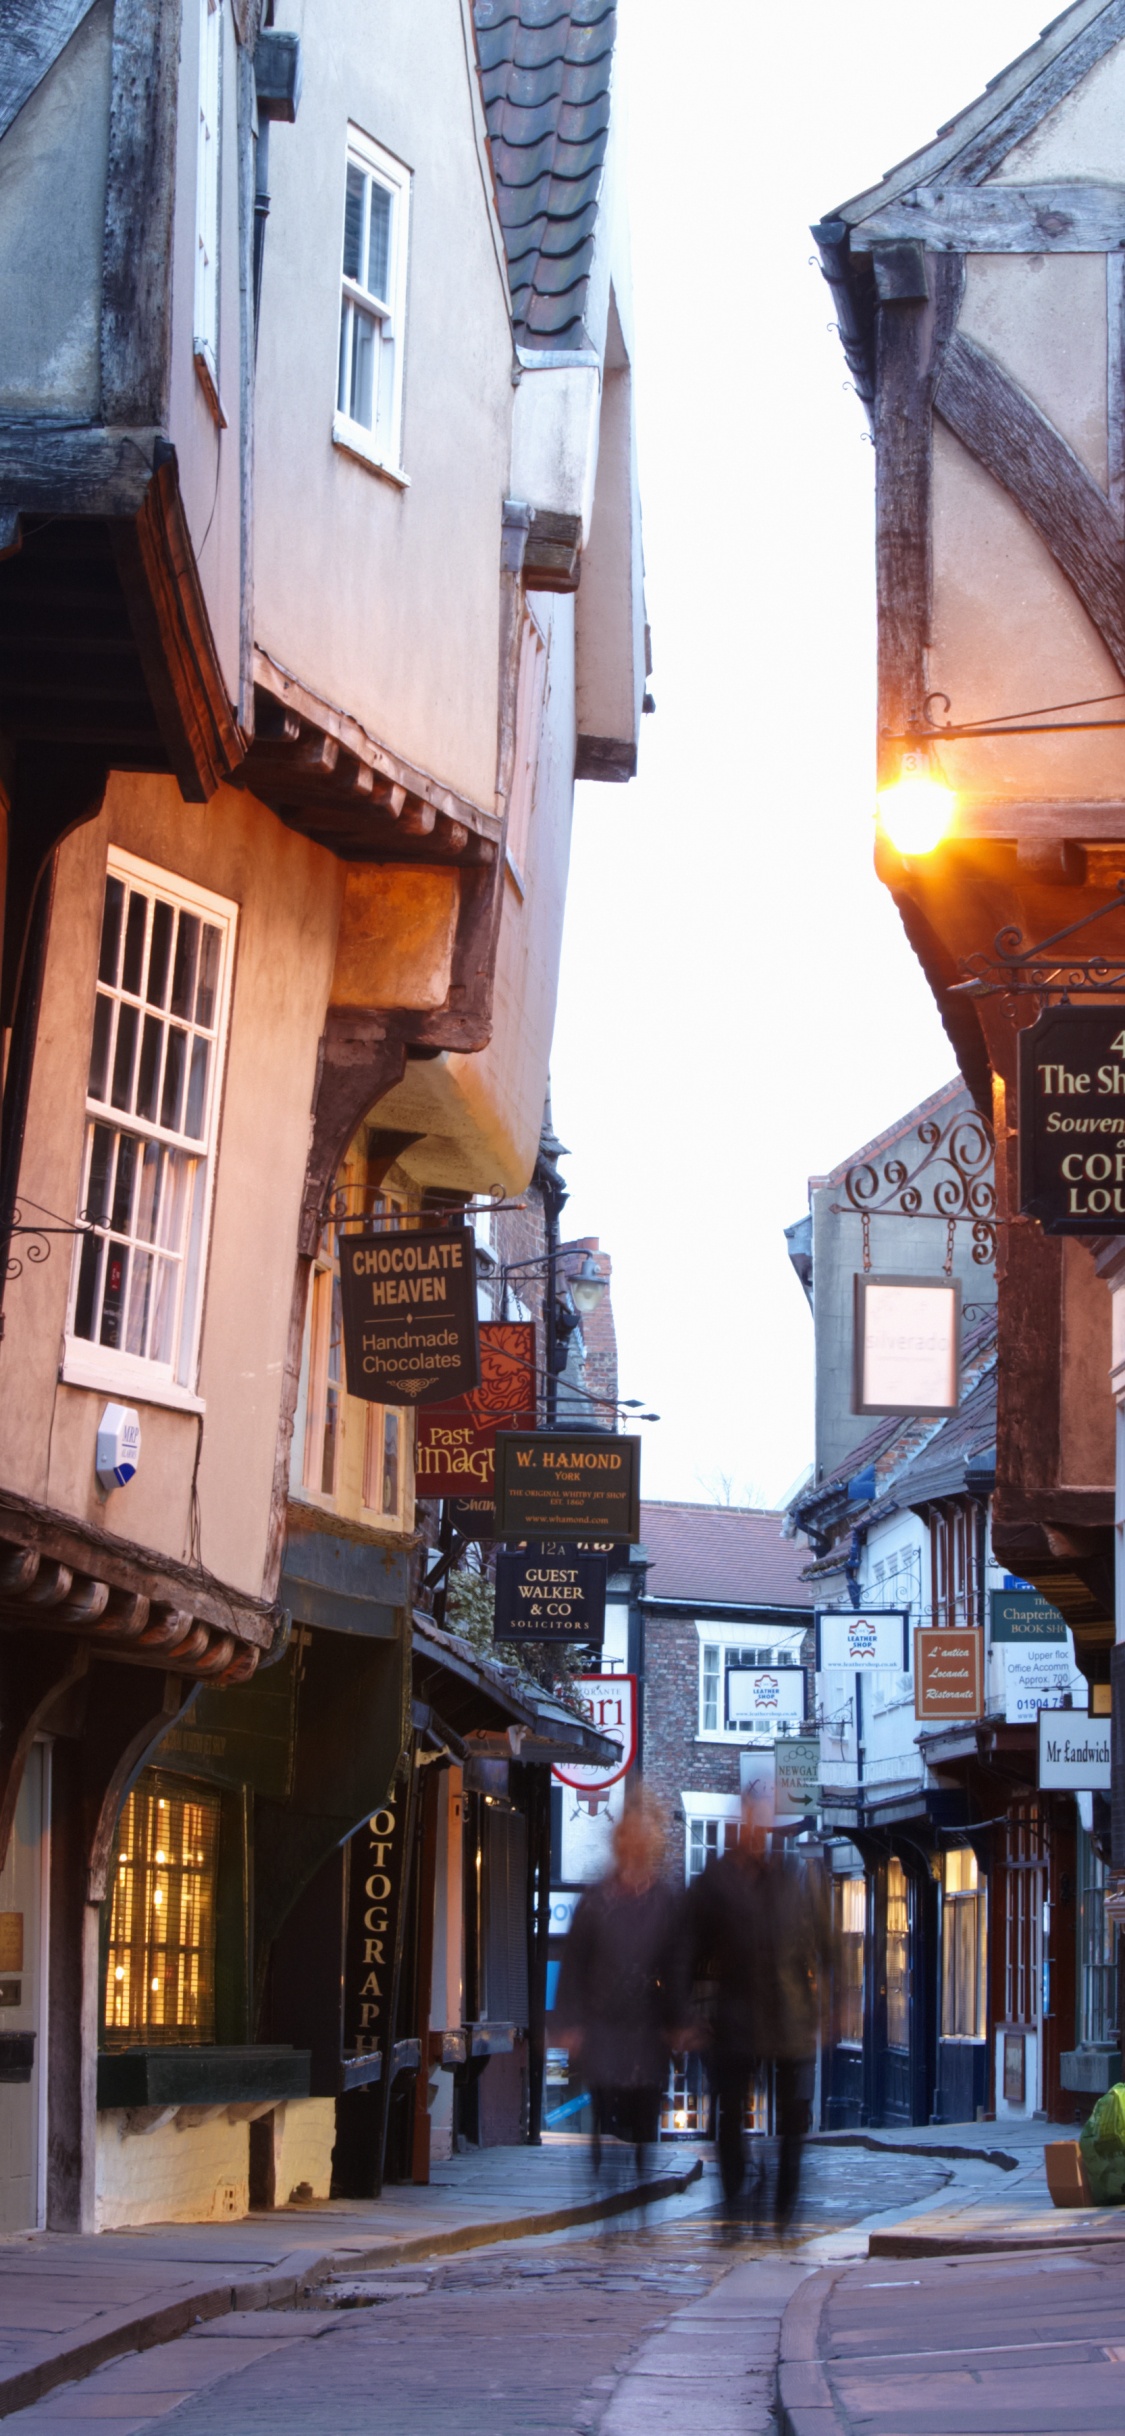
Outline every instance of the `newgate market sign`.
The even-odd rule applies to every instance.
[[[1069,1234],[1125,1232],[1125,1004],[1090,1008],[1071,1005],[1051,1008],[1019,1036],[1020,1211],[1039,1220],[1045,1231]]]
[[[340,1233],[339,1246],[346,1389],[353,1396],[387,1405],[413,1406],[436,1399],[445,1402],[474,1390],[480,1381],[474,1234],[469,1227],[405,1230],[365,1236]]]

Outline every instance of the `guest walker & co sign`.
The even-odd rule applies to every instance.
[[[1125,1006],[1088,1008],[1073,1005],[1050,1008],[1019,1035],[1019,1096],[1020,1208],[1050,1232],[1101,1234],[1120,1231],[1125,1217]]]
[[[498,1641],[567,1641],[594,1647],[604,1643],[607,1567],[605,1556],[580,1553],[571,1546],[547,1544],[516,1550],[501,1550],[496,1557],[494,1638]]]
[[[470,1227],[405,1229],[372,1236],[341,1234],[339,1248],[346,1383],[350,1395],[391,1406],[450,1400],[475,1388],[480,1380],[474,1238]]]

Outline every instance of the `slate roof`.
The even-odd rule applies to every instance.
[[[997,1379],[994,1361],[960,1406],[894,1480],[896,1503],[900,1506],[914,1506],[931,1498],[963,1492],[970,1472],[989,1474],[994,1473],[997,1420]]]
[[[616,24],[614,0],[475,0],[473,16],[497,203],[506,250],[517,345],[530,349],[566,351],[589,347],[584,317],[609,119],[609,92]]]
[[[809,1556],[806,1547],[781,1537],[784,1516],[775,1511],[664,1501],[641,1503],[641,1541],[651,1560],[645,1594],[666,1599],[809,1609],[813,1593],[800,1576]]]

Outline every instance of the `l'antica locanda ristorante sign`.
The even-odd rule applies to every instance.
[[[388,1405],[413,1406],[436,1399],[445,1402],[473,1390],[480,1380],[474,1238],[469,1226],[450,1228],[404,1229],[379,1235],[341,1235],[339,1250],[346,1382],[350,1395]]]
[[[1091,1007],[1070,1005],[1051,1008],[1019,1036],[1019,1081],[1020,1209],[1037,1220],[1048,1233],[1100,1234],[1120,1232],[1125,1214],[1125,1004]]]

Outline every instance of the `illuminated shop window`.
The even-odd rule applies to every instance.
[[[942,1936],[942,2037],[979,2039],[985,2036],[986,1990],[986,1895],[980,1881],[977,1859],[970,1847],[956,1847],[945,1854],[943,1871]]]
[[[220,1796],[173,1777],[146,1770],[128,1798],[119,1822],[114,1855],[104,2017],[105,2045],[210,2043],[215,2038],[215,1902]]]

